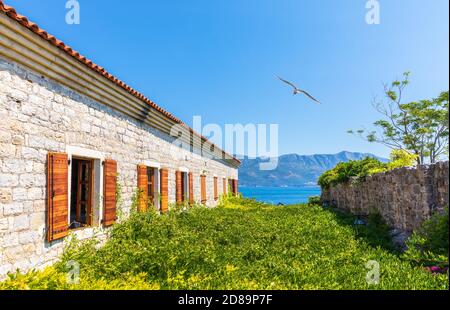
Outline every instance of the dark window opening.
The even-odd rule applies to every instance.
[[[93,180],[93,161],[89,160],[73,158],[71,165],[71,194],[70,217],[70,229],[73,229],[90,226],[92,221],[92,202]]]
[[[155,181],[156,183],[155,176],[155,169],[150,167],[147,167],[147,171],[148,187],[148,200],[151,205],[154,205],[155,199]]]
[[[181,182],[182,196],[183,202],[188,200],[188,195],[187,197],[188,192],[187,188],[188,174],[189,173],[183,172],[181,174]]]

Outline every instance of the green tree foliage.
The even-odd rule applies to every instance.
[[[334,186],[341,183],[345,183],[351,180],[360,181],[366,176],[384,172],[403,167],[413,166],[417,158],[417,156],[406,151],[402,150],[392,150],[390,156],[390,160],[388,163],[384,163],[374,158],[368,157],[361,160],[351,160],[353,161],[339,163],[336,167],[327,171],[320,176],[317,183],[324,189]]]
[[[410,153],[404,150],[392,150],[390,156],[390,162],[388,163],[388,167],[390,170],[401,167],[413,166],[417,159],[417,155],[413,154]]]
[[[354,178],[357,180],[360,180],[369,175],[374,171],[379,172],[386,170],[386,164],[374,158],[367,157],[361,160],[353,160],[348,162],[344,162],[340,163],[333,168],[327,171],[320,176],[318,180],[318,184],[324,189],[334,186],[338,184],[347,182]]]
[[[384,95],[387,102],[375,100],[373,104],[376,110],[383,115],[384,118],[375,122],[374,125],[378,130],[359,130],[355,132],[351,129],[348,133],[356,134],[370,142],[380,143],[390,148],[404,150],[414,154],[417,156],[416,160],[418,164],[424,163],[428,158],[431,163],[436,162],[443,155],[448,155],[449,119],[449,102],[448,91],[442,93],[436,98],[429,100],[423,100],[406,103],[402,103],[405,88],[409,85],[409,72],[404,72],[402,81],[396,80],[389,86],[385,85],[384,91]]]

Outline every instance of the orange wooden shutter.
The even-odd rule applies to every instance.
[[[161,169],[160,172],[161,192],[160,190],[161,202],[161,212],[167,212],[168,208],[168,170],[166,169]]]
[[[116,210],[116,195],[117,173],[117,162],[107,158],[104,162],[104,194],[103,217],[103,221],[102,219],[103,226],[107,227],[113,225],[117,219]]]
[[[143,165],[138,165],[137,170],[138,170],[137,177],[138,188],[139,192],[139,196],[138,211],[140,212],[144,212],[147,210],[148,204],[148,182],[147,167]]]
[[[183,203],[183,190],[182,185],[183,187],[182,178],[182,172],[180,171],[176,171],[175,175],[176,177],[176,203],[180,205],[181,204]]]
[[[223,178],[223,185],[222,183],[223,187],[223,195],[226,195],[227,193],[226,178]]]
[[[189,202],[191,206],[194,204],[194,198],[193,181],[193,174],[191,171],[188,176],[189,180],[188,179],[189,187]]]
[[[201,203],[205,204],[207,200],[206,197],[206,177],[205,175],[201,175]]]
[[[214,200],[218,200],[218,178],[216,177],[214,177]]]
[[[60,239],[68,235],[69,224],[68,213],[68,155],[63,153],[49,153],[47,157],[48,162],[47,191],[47,202],[48,206],[47,211],[47,226],[48,230],[47,235],[47,239],[49,242]]]
[[[233,181],[233,194],[237,196],[238,194],[238,181],[239,180],[235,179]]]

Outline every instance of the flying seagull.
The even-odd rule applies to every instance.
[[[304,94],[314,101],[319,104],[321,104],[318,100],[313,97],[307,92],[298,88],[297,86],[290,82],[278,76],[276,76],[278,79],[294,88],[293,93],[295,95],[302,93]]]

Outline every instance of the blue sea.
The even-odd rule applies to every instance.
[[[299,187],[244,187],[240,186],[239,190],[245,198],[252,198],[258,200],[258,201],[277,205],[277,204],[281,203],[285,205],[304,203],[307,202],[309,197],[314,196],[319,196],[321,193],[320,187],[311,186]]]

